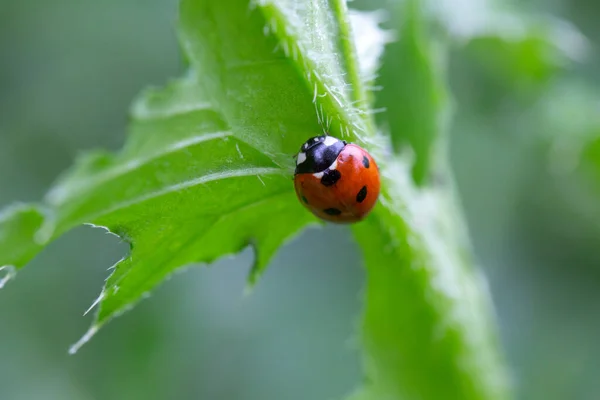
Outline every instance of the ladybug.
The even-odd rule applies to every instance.
[[[296,165],[294,179],[295,191],[301,203],[319,218],[336,223],[350,223],[360,221],[371,211],[377,200],[380,189],[380,180],[378,167],[374,160],[368,152],[357,145],[348,143],[328,135],[323,135],[308,139],[302,146],[296,157]]]

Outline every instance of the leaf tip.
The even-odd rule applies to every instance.
[[[0,266],[0,289],[2,289],[6,283],[12,279],[16,276],[16,269],[14,266],[10,265],[3,265],[5,266]]]
[[[85,316],[93,309],[105,298],[105,293],[106,293],[103,289],[102,291],[98,297],[97,298],[89,307],[84,313],[83,316]]]
[[[244,290],[244,296],[249,296],[253,291],[255,285],[260,277],[266,266],[264,262],[261,262],[258,252],[260,251],[257,245],[253,243],[250,244],[253,250],[255,258],[248,275],[245,289]]]
[[[72,355],[76,354],[82,346],[88,342],[98,331],[100,327],[100,325],[94,324],[88,330],[78,341],[69,348],[68,352],[71,356]]]
[[[250,280],[249,278],[243,291],[243,297],[248,297],[252,295],[254,291],[255,283],[256,282],[250,282]]]

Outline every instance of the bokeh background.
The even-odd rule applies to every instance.
[[[360,293],[364,277],[357,250],[346,228],[329,227],[302,235],[282,249],[251,296],[242,294],[252,255],[250,251],[207,267],[195,267],[176,275],[127,315],[112,322],[75,356],[67,356],[67,349],[87,328],[92,318],[81,316],[97,295],[110,267],[126,252],[127,246],[102,231],[82,226],[54,242],[0,292],[0,399],[92,399],[329,400],[346,395],[360,379],[360,361],[354,334],[360,307]],[[600,387],[600,77],[600,3],[593,0],[532,0],[519,3],[517,10],[525,15],[556,16],[573,23],[589,40],[587,56],[577,61],[553,60],[552,52],[534,39],[518,44],[487,38],[453,50],[448,74],[453,92],[456,115],[451,134],[451,156],[477,259],[486,273],[498,315],[501,338],[519,399],[599,399]],[[175,37],[176,0],[51,0],[3,0],[0,12],[0,205],[40,199],[59,173],[67,168],[80,151],[100,147],[118,150],[123,142],[128,107],[133,97],[148,84],[159,85],[184,70]],[[369,0],[363,0],[359,6],[369,8]]]

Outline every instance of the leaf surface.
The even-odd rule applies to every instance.
[[[418,103],[419,113],[410,114],[412,97],[392,92],[391,101],[401,101],[400,112],[409,114],[405,131],[392,130],[389,137],[376,130],[371,111],[372,95],[367,91],[383,44],[390,37],[377,30],[377,22],[351,25],[343,0],[266,1],[230,0],[182,0],[180,7],[179,38],[190,64],[189,75],[159,90],[149,90],[134,104],[127,143],[119,154],[91,153],[82,158],[52,187],[41,208],[26,206],[8,212],[0,220],[0,250],[0,265],[24,266],[44,245],[81,222],[102,226],[131,243],[131,253],[116,265],[97,302],[98,309],[93,327],[72,350],[86,342],[104,323],[132,306],[175,270],[190,263],[209,262],[252,244],[256,250],[256,262],[250,278],[253,282],[283,242],[316,220],[297,203],[291,182],[295,153],[302,142],[324,130],[364,146],[377,158],[383,179],[382,199],[370,217],[352,228],[363,253],[368,273],[362,340],[364,344],[366,384],[356,395],[371,399],[499,399],[505,397],[503,374],[491,334],[487,296],[470,264],[468,245],[448,187],[417,186],[412,178],[409,158],[390,144],[422,125],[434,142],[443,108],[436,100],[444,91],[428,52],[429,41],[418,31],[421,15],[415,11],[413,22],[406,29],[404,74],[417,80],[410,90],[426,90]],[[420,126],[414,118],[423,115],[430,119]],[[363,43],[376,47],[369,53]]]

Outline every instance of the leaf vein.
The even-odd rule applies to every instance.
[[[115,212],[122,210],[137,204],[199,185],[213,181],[231,178],[261,175],[283,175],[287,172],[279,168],[265,167],[259,167],[255,168],[250,168],[235,170],[224,171],[205,175],[197,178],[183,181],[173,185],[167,186],[163,188],[129,200],[118,203],[112,207],[86,218],[92,221]]]
[[[133,158],[125,163],[109,169],[97,175],[95,179],[82,182],[74,188],[66,188],[63,186],[58,186],[49,192],[46,199],[50,204],[57,205],[65,202],[68,198],[81,193],[90,188],[94,188],[101,184],[134,171],[148,164],[152,161],[164,156],[189,147],[205,142],[218,139],[225,139],[233,134],[229,131],[219,131],[208,133],[188,138],[174,143],[161,149],[161,151],[151,154],[145,157]]]

